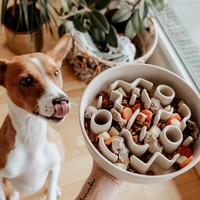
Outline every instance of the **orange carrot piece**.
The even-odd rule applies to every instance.
[[[182,120],[180,115],[178,113],[174,113],[168,118],[167,123],[167,124],[171,124],[171,120],[175,118],[179,121],[181,121]]]
[[[189,147],[185,146],[182,146],[178,148],[177,152],[182,156],[186,156],[188,158],[193,154],[191,149]]]
[[[141,111],[143,112],[142,113],[148,116],[147,117],[145,120],[146,122],[150,122],[152,119],[153,114],[150,110],[146,109]]]
[[[104,141],[105,145],[107,145],[107,146],[111,144],[114,137],[115,136],[111,136],[110,138]]]
[[[128,121],[132,115],[133,113],[132,109],[129,107],[125,107],[122,112],[121,114],[123,118],[127,120]]]
[[[135,109],[139,109],[137,108],[141,109],[142,108],[142,104],[141,103],[137,103],[133,105],[134,110]]]
[[[193,159],[193,155],[192,155],[180,165],[180,168],[182,168],[189,164],[192,160]]]

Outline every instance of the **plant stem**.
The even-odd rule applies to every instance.
[[[68,18],[81,13],[86,12],[92,12],[91,9],[88,8],[84,6],[84,8],[83,9],[72,12],[71,12],[68,14],[64,16],[61,16],[60,19],[68,19]]]
[[[134,7],[132,8],[133,12],[135,8],[141,1],[142,0],[138,0],[134,3],[132,3],[128,0],[125,1],[125,2],[130,5]]]

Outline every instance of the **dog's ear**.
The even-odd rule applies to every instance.
[[[5,85],[3,84],[4,80],[3,82],[4,73],[5,73],[8,61],[0,59],[0,85]]]
[[[56,61],[57,65],[61,67],[62,63],[62,61],[66,56],[68,52],[69,52],[72,47],[72,37],[68,34],[64,34],[66,35],[62,36],[57,43],[54,48],[47,52],[48,56],[49,55]]]

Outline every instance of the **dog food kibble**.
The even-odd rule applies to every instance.
[[[192,161],[194,145],[199,136],[199,125],[195,122],[191,121],[191,112],[185,101],[175,96],[174,89],[166,85],[156,85],[145,79],[140,78],[131,83],[120,80],[114,82],[105,90],[98,93],[90,106],[88,106],[85,112],[85,128],[89,138],[93,145],[100,153],[114,164],[130,172],[151,175],[167,173],[183,168]]]

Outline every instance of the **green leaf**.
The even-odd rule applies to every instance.
[[[98,0],[100,1],[96,2],[95,7],[97,10],[101,10],[105,8],[110,4],[111,0]]]
[[[32,27],[35,19],[36,24],[40,24],[44,22],[42,20],[41,22],[40,15],[39,11],[38,14],[34,14],[36,15],[32,14],[36,12],[36,2],[32,2],[30,6],[31,6],[32,18],[31,16],[32,20],[31,21],[31,25]]]
[[[53,14],[51,14],[53,13],[49,11],[49,21],[50,21],[50,17],[54,22],[55,26],[58,27],[56,19],[55,19]],[[50,22],[49,25],[47,26],[51,27]]]
[[[56,8],[54,4],[56,2],[52,2],[52,0],[47,0],[47,2],[56,14],[59,16],[61,15],[61,12]],[[51,17],[54,19],[55,19],[55,16]],[[51,10],[47,11],[50,12],[50,11]],[[70,5],[69,4],[69,6],[70,6]]]
[[[61,24],[58,28],[58,33],[59,37],[61,37],[66,34],[66,30],[64,24]]]
[[[47,27],[49,23],[50,25],[50,18],[48,14],[47,7],[46,9],[45,1],[43,0],[38,0],[38,2],[40,13],[40,20],[43,21],[44,21],[44,22]]]
[[[152,2],[155,7],[158,11],[162,11],[164,7],[164,0],[152,0]]]
[[[132,13],[131,9],[129,8],[122,8],[124,9],[120,9],[116,11],[112,17],[112,21],[113,23],[117,23],[125,21],[129,19]]]
[[[110,25],[110,30],[108,34],[106,34],[106,40],[109,45],[116,48],[118,47],[118,43],[117,32],[115,28],[113,27],[115,26]]]
[[[103,15],[98,11],[94,11],[90,14],[91,24],[94,28],[99,29],[99,30],[104,32],[107,33],[109,32],[109,24],[105,16]]]
[[[144,20],[146,17],[148,13],[148,6],[145,0],[141,0],[139,8],[139,15],[141,20]]]
[[[139,12],[140,11],[136,10],[135,11],[132,15],[130,20],[128,22],[125,29],[125,35],[132,40],[135,36],[141,29],[141,21],[139,16]]]
[[[91,34],[93,41],[97,44],[101,44],[105,43],[105,33],[101,31],[100,31],[97,29],[91,29]]]
[[[5,23],[4,22],[4,20],[7,8],[8,0],[3,0],[2,2],[1,15],[1,24]]]
[[[79,3],[85,6],[87,6],[87,2],[86,1],[88,0],[77,0]],[[68,0],[70,1],[72,0]]]
[[[20,4],[19,7],[19,16],[16,28],[16,30],[20,30],[18,28],[20,27],[23,21],[22,14],[22,10]]]
[[[86,29],[85,28],[81,22],[78,18],[79,17],[74,17],[73,22],[76,29],[81,32],[86,32]]]
[[[69,0],[64,0],[66,1],[61,1],[62,7],[64,12],[66,13],[70,12],[72,8],[71,1]]]
[[[127,23],[125,29],[125,36],[129,38],[131,40],[136,36],[136,32],[133,27],[132,20],[130,19]]]
[[[54,23],[57,27],[57,21],[56,17],[54,13],[52,13],[53,11],[57,14],[59,15],[59,13],[56,8],[54,4],[54,7],[52,3],[54,1],[52,0],[36,0],[38,1],[33,0],[35,1],[29,1],[34,3],[32,4],[37,4],[40,14],[40,19],[39,21],[44,23],[45,25],[49,30],[52,35],[53,32],[51,26],[51,21],[52,19]],[[52,8],[49,8],[49,4],[50,6]]]
[[[119,5],[117,7],[121,9],[125,9],[123,8],[127,9],[130,8],[131,9],[130,5],[126,2],[124,1],[120,1]]]
[[[137,10],[132,14],[131,18],[133,26],[137,34],[141,29],[141,23],[142,25],[139,15],[139,11]]]
[[[84,1],[88,4],[93,4],[99,1],[100,0],[86,0]]]
[[[28,5],[26,0],[22,0],[20,5],[21,5],[23,11],[25,22],[27,29],[28,30],[32,29],[31,28],[29,25],[29,21],[28,10]]]

